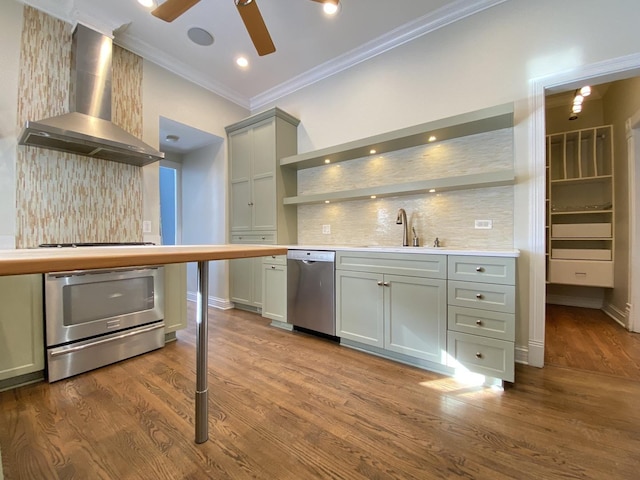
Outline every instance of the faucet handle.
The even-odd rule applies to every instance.
[[[436,237],[433,244],[433,247],[437,248],[440,247],[440,242],[438,237]]]

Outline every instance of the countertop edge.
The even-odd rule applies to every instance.
[[[379,253],[402,253],[419,254],[442,255],[488,256],[499,257],[519,257],[521,252],[517,249],[498,249],[494,250],[476,249],[437,247],[402,247],[380,246],[359,246],[315,245],[286,245],[287,249],[304,250],[345,251]]]

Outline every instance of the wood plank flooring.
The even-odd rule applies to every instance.
[[[545,345],[545,364],[561,366],[622,377],[640,381],[640,333],[630,333],[601,310],[546,304]]]
[[[235,310],[224,312],[211,309],[209,334],[210,440],[201,446],[194,443],[195,334],[193,326],[179,333],[179,340],[160,350],[49,385],[42,383],[0,393],[0,443],[5,479],[343,479],[347,480],[460,478],[471,479],[637,479],[640,445],[639,381],[551,366],[541,369],[518,365],[515,384],[503,390],[461,384],[442,376],[355,351],[309,335],[278,330],[256,315]]]

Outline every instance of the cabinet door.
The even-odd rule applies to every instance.
[[[233,302],[249,305],[253,305],[253,279],[254,277],[253,258],[243,258],[229,261],[230,289],[230,297]]]
[[[384,292],[382,284],[384,276],[374,273],[343,271],[336,271],[336,330],[339,337],[382,348],[383,347],[384,321],[384,313],[383,302]]]
[[[446,337],[447,325],[446,308],[447,300],[445,280],[389,275],[384,275],[385,307],[385,348],[395,352],[439,363],[446,364]]]
[[[262,264],[262,260],[261,256],[256,258],[251,258],[251,269],[253,277],[252,288],[252,305],[258,308],[262,308],[262,279],[263,273]]]
[[[229,138],[230,178],[230,222],[232,230],[250,230],[252,225],[252,219],[251,170],[253,143],[252,131],[248,129],[231,134]]]
[[[265,263],[264,262],[262,271],[263,275],[262,282],[262,316],[266,318],[283,322],[287,321],[286,315],[287,311],[287,295],[286,291],[287,283],[287,266]]]
[[[253,215],[252,226],[254,230],[267,230],[276,229],[276,195],[275,172],[276,165],[275,146],[275,124],[273,119],[255,126],[252,130],[253,138],[252,188],[251,202]]]
[[[6,379],[39,371],[44,369],[43,309],[42,286],[42,275],[0,276],[0,380]]]
[[[165,304],[164,308],[165,318],[165,333],[170,333],[187,327],[187,295],[186,264],[168,264],[164,268]]]

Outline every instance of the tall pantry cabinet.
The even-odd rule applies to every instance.
[[[280,159],[297,153],[297,128],[299,120],[276,107],[226,127],[229,149],[229,204],[230,242],[238,244],[294,244],[297,240],[297,215],[295,206],[284,206],[282,198],[297,195],[297,172],[292,169],[281,169],[279,165]],[[262,258],[230,260],[230,297],[237,307],[258,311],[262,308]]]

